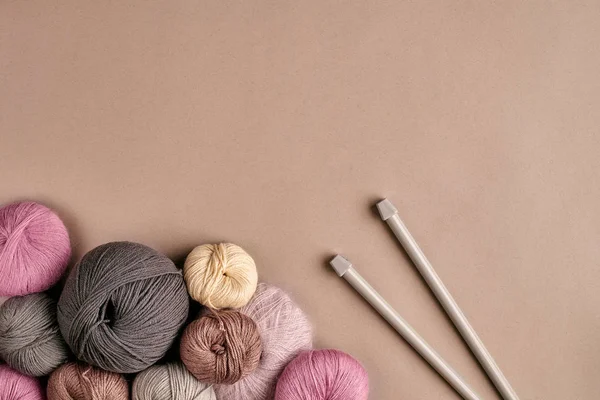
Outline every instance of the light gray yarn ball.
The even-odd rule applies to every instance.
[[[183,364],[178,362],[164,365],[153,366],[137,375],[133,383],[132,394],[132,400],[216,400],[216,396],[214,391],[210,385],[199,382],[191,373],[187,371]]]
[[[60,333],[56,315],[57,309],[56,302],[43,292],[29,295],[9,298],[0,308],[0,356],[8,365],[24,374],[34,376],[41,376],[48,375],[63,363],[67,361],[68,353],[67,347]]]

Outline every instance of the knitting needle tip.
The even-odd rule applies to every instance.
[[[392,203],[386,198],[376,204],[379,213],[382,220],[385,221],[398,213],[398,211]]]
[[[352,266],[352,264],[346,259],[342,256],[340,255],[336,255],[330,262],[331,267],[335,270],[339,277],[342,277]]]

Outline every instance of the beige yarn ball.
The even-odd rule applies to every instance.
[[[196,247],[188,256],[184,265],[184,278],[190,295],[193,299],[206,306],[214,309],[231,308],[240,308],[247,304],[256,291],[258,277],[255,263],[251,256],[240,247],[230,243],[221,243],[219,244],[207,244]]]

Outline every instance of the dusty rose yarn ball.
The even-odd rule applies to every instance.
[[[43,389],[38,379],[21,374],[5,365],[0,365],[0,399],[5,400],[45,400],[45,397]]]
[[[209,383],[232,384],[242,379],[255,370],[259,363],[262,350],[261,340],[256,324],[250,317],[235,311],[213,311],[189,324],[182,335],[180,350],[181,358],[186,367],[200,382]]]
[[[50,209],[40,204],[33,202],[21,202],[8,205],[0,208],[0,296],[12,296],[23,295],[45,291],[57,282],[64,273],[70,258],[71,250],[68,232],[60,218]]]
[[[119,374],[106,371],[83,364],[69,363],[63,365],[52,373],[48,382],[47,392],[48,400],[129,400],[129,389],[127,381]]]
[[[303,352],[290,362],[278,380],[276,391],[275,400],[367,400],[369,392],[369,382],[367,372],[359,362],[351,356],[339,350],[313,350]]]

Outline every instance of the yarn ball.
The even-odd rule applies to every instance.
[[[262,349],[260,336],[256,324],[250,317],[235,311],[214,311],[187,325],[183,334],[180,346],[180,356],[187,369],[201,382],[232,384],[247,376],[258,366]]]
[[[48,382],[47,392],[48,400],[129,400],[129,390],[128,385],[123,376],[86,365],[73,363],[69,363],[62,366],[52,373]]]
[[[263,348],[260,363],[256,370],[245,378],[232,385],[219,385],[214,388],[219,399],[254,400],[272,400],[277,379],[287,364],[301,351],[312,348],[312,329],[307,317],[304,313],[286,293],[278,288],[264,283],[260,283],[254,296],[248,304],[239,311],[254,320],[258,326]]]
[[[240,247],[231,243],[222,244],[207,244],[196,247],[187,257],[184,266],[184,276],[189,293],[192,298],[202,304],[212,309],[231,308],[239,308],[246,305],[256,291],[257,281],[257,272],[255,263],[251,256]]]
[[[9,298],[0,308],[0,358],[4,359],[8,365],[26,375],[37,376],[48,375],[63,363],[67,361],[68,355],[68,349],[60,333],[56,317],[56,302],[43,292],[29,295]]]
[[[45,400],[44,392],[41,383],[35,378],[21,374],[5,365],[0,365],[0,400]]]
[[[167,257],[144,245],[130,242],[113,242],[99,246],[87,253],[69,275],[58,303],[58,320],[60,329],[66,342],[79,359],[106,370],[119,373],[135,373],[147,368],[163,357],[176,338],[188,315],[189,301],[181,272]]]
[[[277,383],[275,400],[367,400],[369,392],[369,381],[367,372],[359,362],[351,356],[339,350],[313,350],[303,352],[290,362],[281,375]]]
[[[16,296],[45,291],[59,281],[65,271],[71,255],[71,250],[68,232],[60,218],[50,209],[40,204],[32,202],[22,202],[8,205],[0,209],[0,296]]]
[[[185,367],[182,363],[177,362],[164,365],[153,366],[137,375],[133,383],[132,394],[132,400],[216,400],[216,395],[211,385],[205,384],[198,381]]]

